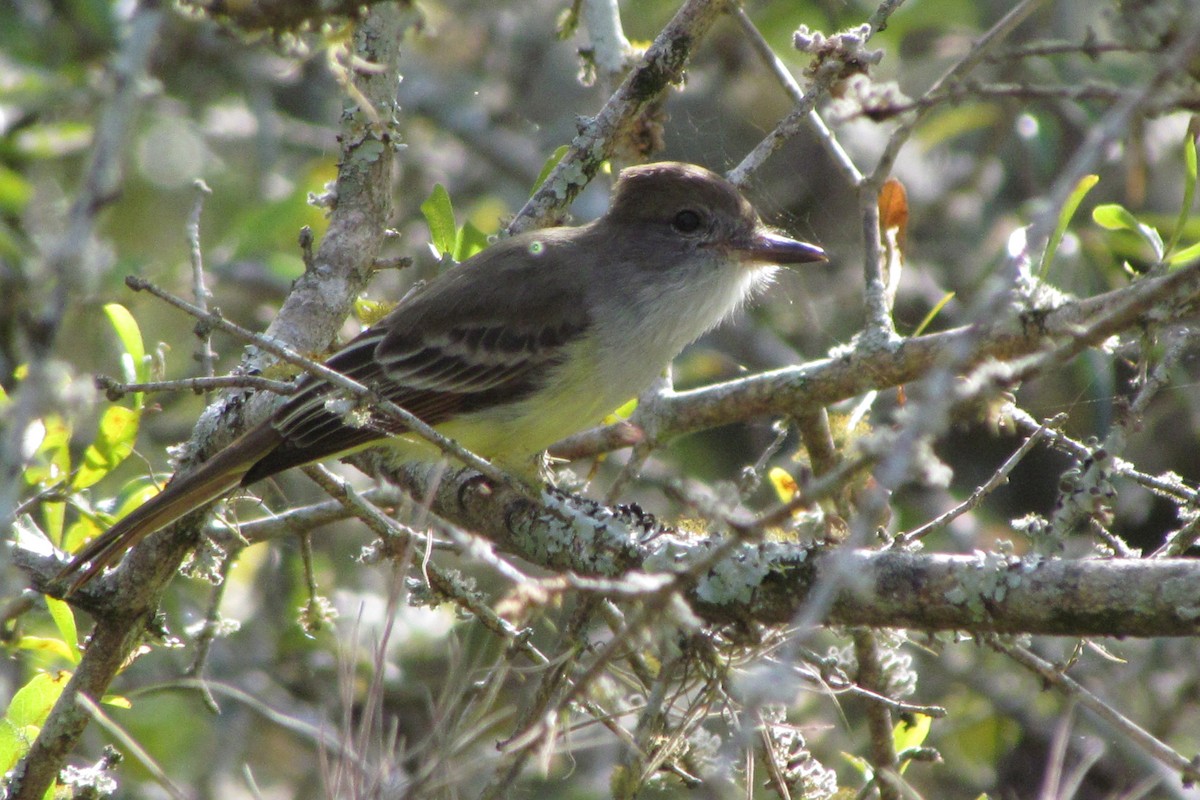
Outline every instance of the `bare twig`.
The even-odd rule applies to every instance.
[[[196,394],[207,393],[214,389],[229,388],[239,388],[252,389],[283,395],[291,394],[295,388],[294,384],[270,379],[259,376],[239,375],[188,378],[173,380],[142,383],[123,383],[104,375],[95,375],[94,382],[98,389],[106,392],[107,398],[111,401],[119,400],[126,394],[143,392],[147,393],[175,391],[190,391]]]
[[[1190,760],[1157,738],[1070,677],[1060,668],[1042,658],[1027,648],[1007,642],[998,637],[990,636],[984,639],[991,647],[1007,655],[1019,664],[1038,675],[1040,679],[1060,690],[1119,731],[1127,738],[1151,756],[1179,774],[1186,783],[1200,782],[1200,768],[1194,760]]]
[[[203,180],[197,180],[194,185],[195,197],[187,226],[187,236],[189,244],[193,283],[193,298],[198,308],[207,313],[210,293],[205,285],[204,279],[203,252],[201,244],[200,223],[205,196],[212,194],[211,190]],[[204,377],[210,378],[215,375],[214,359],[216,354],[212,351],[211,332],[206,329],[198,329],[199,350],[196,355]]]
[[[976,488],[967,499],[926,523],[910,531],[897,535],[893,543],[895,547],[904,547],[922,538],[932,531],[943,527],[953,520],[977,507],[985,497],[1003,484],[1011,472],[1024,458],[1047,434],[1047,429],[1059,427],[1065,419],[1065,414],[1044,423],[1026,439],[993,474],[988,480]]]
[[[804,91],[752,21],[740,3],[733,3],[730,11],[743,30],[754,50],[775,76],[794,103],[799,105],[807,102]],[[863,177],[851,158],[814,108],[809,112],[808,123],[850,185],[857,185]]]

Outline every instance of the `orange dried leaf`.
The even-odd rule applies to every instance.
[[[901,182],[895,178],[889,178],[880,189],[878,200],[881,232],[886,232],[893,229],[897,230],[896,237],[896,242],[901,252],[905,251],[907,226],[909,217],[909,211],[906,192]]]

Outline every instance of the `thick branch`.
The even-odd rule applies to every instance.
[[[1065,560],[991,555],[921,555],[896,551],[826,550],[804,544],[773,541],[740,545],[729,558],[697,580],[688,593],[692,608],[708,622],[786,624],[804,611],[810,591],[827,580],[839,585],[823,622],[841,625],[1079,636],[1188,636],[1200,633],[1200,605],[1193,590],[1200,580],[1200,562],[1188,559],[1136,560]],[[721,537],[691,538],[664,527],[635,508],[607,508],[592,501],[574,499],[552,503],[553,513],[504,488],[489,486],[467,469],[444,475],[433,497],[432,509],[440,515],[489,539],[504,551],[547,568],[613,578],[633,570],[677,573],[707,556],[721,541]],[[410,466],[394,477],[417,496],[426,496],[429,468]]]
[[[825,406],[851,398],[870,390],[889,388],[919,379],[940,359],[956,351],[962,342],[979,343],[966,366],[1030,355],[1058,340],[1075,340],[1076,346],[1092,345],[1142,322],[1159,321],[1192,312],[1200,292],[1200,261],[1159,278],[1151,278],[1090,298],[1066,303],[1052,310],[1028,308],[1001,320],[901,340],[886,348],[861,348],[828,358],[661,397],[656,432],[660,442],[687,433],[763,416],[795,414],[797,410]],[[625,431],[600,428],[574,436],[554,449],[555,456],[576,458],[601,452],[629,437]]]

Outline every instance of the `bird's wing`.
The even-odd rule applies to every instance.
[[[552,370],[567,357],[568,350],[588,326],[587,308],[578,298],[566,297],[560,280],[531,281],[531,275],[510,268],[502,278],[520,282],[521,290],[508,294],[506,308],[494,308],[476,294],[456,290],[455,281],[441,281],[401,306],[332,356],[325,365],[370,388],[432,426],[462,414],[519,401],[540,387]],[[386,436],[404,433],[404,426],[386,415],[373,413],[351,423],[352,416],[329,402],[337,397],[336,390],[320,379],[305,379],[298,391],[274,415],[273,426],[282,436],[282,444],[246,475],[247,484],[293,466],[341,453]],[[487,269],[488,262],[459,265],[456,270]]]

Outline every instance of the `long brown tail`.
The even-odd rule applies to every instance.
[[[239,485],[246,474],[256,463],[277,447],[281,440],[280,434],[267,423],[250,430],[191,472],[175,476],[163,491],[133,511],[86,545],[56,577],[56,581],[76,575],[65,594],[70,595],[143,539],[192,511],[218,498]]]

